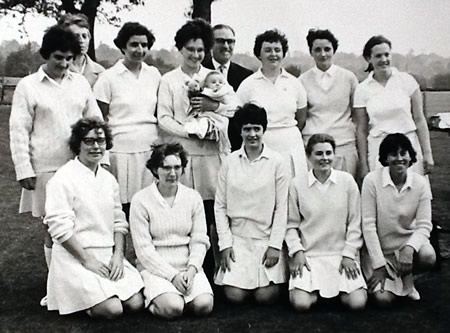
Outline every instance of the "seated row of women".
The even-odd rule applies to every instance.
[[[296,310],[306,311],[320,298],[340,297],[343,303],[352,309],[363,309],[367,303],[367,289],[379,304],[391,304],[398,296],[420,297],[413,284],[412,266],[432,266],[435,260],[435,253],[428,240],[431,228],[431,196],[426,178],[407,169],[416,161],[416,154],[409,140],[402,134],[388,135],[380,146],[379,160],[385,167],[369,174],[363,183],[361,207],[358,187],[350,174],[331,168],[335,152],[335,140],[327,134],[313,134],[307,143],[306,152],[312,168],[306,177],[297,177],[290,181],[288,168],[282,156],[262,143],[267,126],[267,116],[264,109],[252,104],[246,104],[234,114],[243,139],[243,147],[225,158],[219,172],[215,204],[215,210],[220,252],[214,283],[223,287],[225,298],[237,304],[251,297],[262,303],[272,303],[278,298],[282,285],[288,282],[290,302]],[[106,151],[112,147],[112,137],[108,126],[100,119],[86,118],[73,125],[69,148],[78,156],[59,169],[48,184],[45,222],[55,243],[48,281],[48,310],[58,310],[61,315],[85,310],[91,316],[113,318],[125,311],[136,311],[146,306],[151,313],[166,318],[176,318],[186,310],[200,316],[210,313],[213,307],[213,294],[211,286],[202,269],[203,260],[209,247],[203,202],[198,192],[182,184],[188,160],[186,151],[178,142],[155,145],[146,166],[156,179],[153,183],[136,193],[131,202],[130,223],[131,234],[137,258],[137,271],[124,257],[125,241],[128,225],[121,207],[118,183],[114,177],[98,165]],[[359,258],[364,236],[367,251],[361,251],[361,266]]]

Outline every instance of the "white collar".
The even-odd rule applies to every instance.
[[[315,177],[312,168],[308,173],[308,186],[311,187],[317,182],[318,183],[322,185],[319,180]],[[335,171],[333,170],[335,169],[331,169],[331,171],[330,175],[326,181],[322,184],[330,183],[329,182],[336,184],[337,182],[337,176]]]
[[[226,62],[228,63],[222,64],[221,64],[218,62],[212,57],[212,59],[213,67],[217,70],[219,70],[220,65],[221,66],[226,70],[228,70],[230,66],[231,61]]]

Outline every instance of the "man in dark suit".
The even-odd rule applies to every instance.
[[[235,44],[235,32],[229,25],[219,24],[213,27],[214,39],[214,44],[212,48],[212,57],[207,57],[203,63],[206,68],[218,70],[226,76],[228,82],[233,88],[235,92],[243,80],[253,73],[252,71],[237,64],[231,61]],[[233,118],[231,118],[229,123],[228,132],[232,151],[239,149],[242,144],[242,139],[240,135],[240,130],[236,129],[234,123]]]

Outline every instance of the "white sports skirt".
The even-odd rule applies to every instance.
[[[285,251],[281,251],[279,262],[272,267],[268,268],[262,264],[263,257],[268,247],[269,239],[257,239],[237,236],[233,234],[233,248],[235,256],[235,262],[231,261],[230,266],[230,271],[225,271],[219,269],[215,277],[215,284],[231,286],[243,289],[250,290],[267,286],[271,283],[276,284],[284,283],[288,281],[288,269]]]
[[[122,204],[129,203],[136,192],[151,184],[153,180],[153,176],[148,168],[146,168],[146,163],[150,157],[151,153],[151,149],[147,151],[135,153],[126,153],[110,152],[110,171],[116,178],[119,184],[121,202]]]
[[[302,277],[297,276],[294,278],[291,277],[289,283],[289,290],[299,289],[309,293],[317,291],[322,298],[331,298],[337,296],[342,292],[349,294],[354,291],[361,288],[367,289],[362,273],[358,275],[357,279],[353,280],[346,277],[345,272],[339,274],[339,268],[342,258],[340,255],[333,255],[329,256],[305,256],[312,271],[307,270],[305,266],[302,271]]]
[[[142,279],[138,271],[124,258],[124,277],[117,281],[112,281],[97,274],[87,269],[74,257],[59,244],[55,243],[53,247],[52,258],[47,282],[48,310],[58,310],[61,315],[68,314],[88,309],[116,295],[121,301],[125,301],[141,290],[144,286]],[[86,251],[93,255],[100,261],[108,265],[112,255],[112,248],[109,247],[105,248],[87,248]]]
[[[31,212],[33,217],[44,217],[45,215],[46,186],[48,182],[54,175],[56,171],[51,171],[53,172],[36,173],[36,181],[35,190],[27,190],[23,188],[22,189],[19,207],[19,213]]]
[[[163,278],[158,276],[151,273],[146,270],[142,270],[140,273],[144,281],[145,286],[144,290],[145,302],[145,307],[147,307],[151,304],[152,300],[161,295],[167,293],[174,293],[179,295],[183,297],[186,304],[191,302],[198,296],[204,294],[209,294],[213,295],[213,292],[209,283],[208,279],[203,271],[198,272],[194,277],[193,286],[191,293],[187,295],[182,294],[171,282]]]

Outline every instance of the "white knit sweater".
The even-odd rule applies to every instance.
[[[74,157],[69,148],[68,143],[71,133],[71,126],[83,117],[92,116],[102,117],[88,81],[80,74],[68,72],[60,84],[49,77],[41,67],[37,72],[22,79],[17,86],[13,98],[10,119],[10,146],[17,179],[18,180],[36,176],[36,173],[55,171]]]
[[[172,206],[162,197],[155,182],[149,186],[136,193],[131,202],[130,221],[130,229],[138,261],[137,266],[140,271],[144,269],[153,274],[171,281],[176,274],[191,265],[195,266],[198,272],[201,269],[206,252],[209,247],[209,241],[206,231],[206,223],[203,204],[202,200],[198,192],[179,183],[177,193]]]

